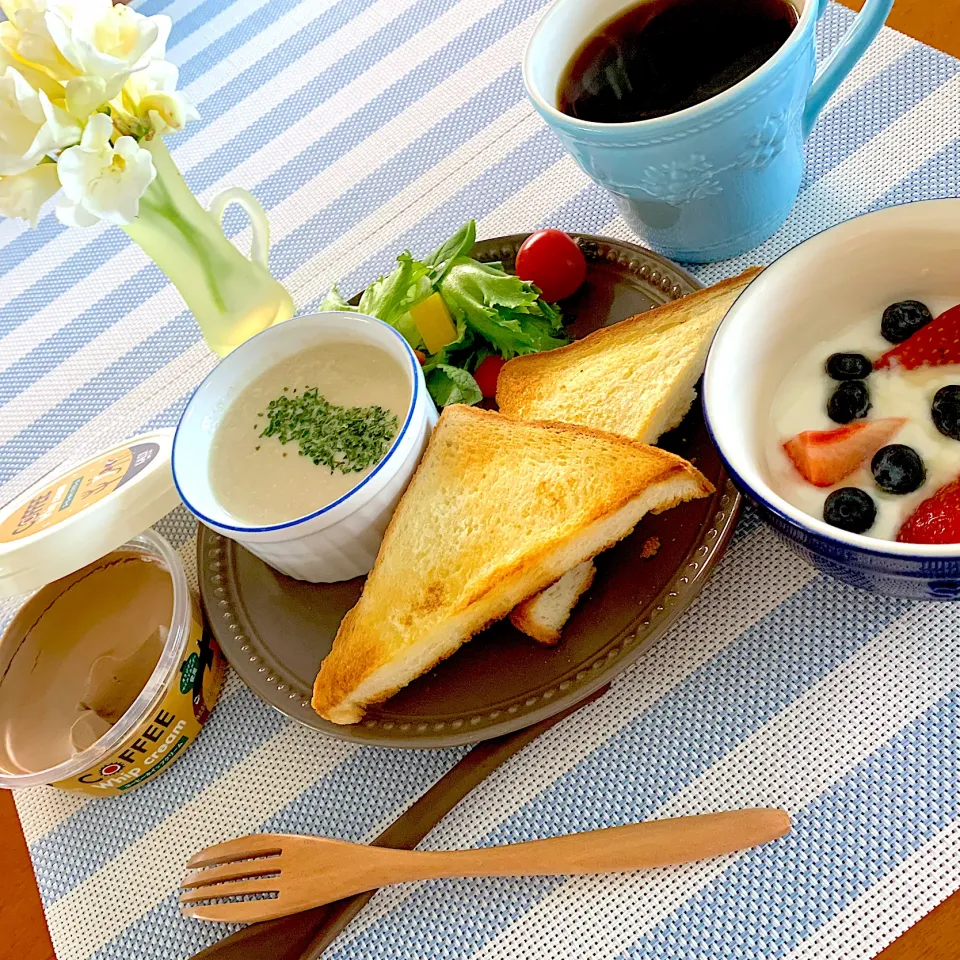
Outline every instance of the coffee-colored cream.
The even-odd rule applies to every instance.
[[[158,562],[142,553],[120,549],[40,590],[20,610],[0,640],[0,767],[5,774],[44,772],[83,751],[111,729],[142,691],[160,658],[173,613],[173,583],[169,572]]]

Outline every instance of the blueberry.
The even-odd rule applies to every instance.
[[[906,300],[889,305],[883,312],[881,324],[881,335],[889,342],[894,344],[903,342],[932,320],[932,314],[926,305],[916,300]]]
[[[932,420],[941,434],[954,439],[960,440],[960,385],[949,385],[941,388],[936,392],[931,409]]]
[[[840,381],[857,380],[867,377],[872,371],[872,363],[866,356],[856,353],[834,353],[827,360],[825,366],[826,372],[832,379]]]
[[[823,518],[828,524],[853,533],[863,533],[870,529],[876,518],[876,507],[874,501],[866,492],[854,487],[845,487],[831,492],[827,497],[824,504]]]
[[[910,493],[921,487],[926,478],[925,464],[919,454],[911,447],[901,444],[890,444],[880,449],[874,456],[871,463],[871,469],[875,480],[879,488],[888,493],[901,495]]]
[[[845,381],[840,383],[828,401],[827,410],[830,419],[837,423],[844,424],[866,416],[871,407],[869,392],[865,384],[861,381]]]

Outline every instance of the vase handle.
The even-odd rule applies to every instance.
[[[249,219],[252,232],[251,245],[249,257],[253,261],[268,268],[270,224],[262,207],[255,197],[244,188],[233,187],[223,191],[214,197],[210,204],[209,212],[220,224],[227,207],[234,202],[242,207]]]

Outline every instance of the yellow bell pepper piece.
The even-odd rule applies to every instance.
[[[457,332],[449,311],[439,292],[436,292],[409,310],[410,314],[430,354],[436,353],[445,346],[457,339]]]

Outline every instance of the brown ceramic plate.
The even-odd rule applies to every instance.
[[[577,606],[557,648],[544,648],[518,632],[505,620],[489,628],[440,665],[367,714],[358,725],[338,726],[319,718],[310,707],[312,684],[322,658],[328,653],[341,618],[360,596],[363,578],[336,584],[307,584],[279,574],[237,544],[202,527],[198,543],[198,565],[202,598],[214,633],[230,663],[251,689],[284,714],[336,737],[357,742],[400,747],[440,747],[474,742],[512,732],[551,716],[589,696],[627,666],[677,619],[700,591],[730,538],[740,503],[708,436],[698,403],[679,428],[663,438],[661,445],[693,461],[718,488],[715,495],[642,520],[633,535],[596,559],[598,572],[593,586]],[[639,246],[601,238],[578,236],[590,264],[586,284],[562,306],[576,337],[695,290],[699,283],[678,266]],[[502,260],[509,270],[525,234],[479,242],[473,252],[481,260]],[[653,536],[660,540],[660,549],[652,559],[642,557],[644,543]]]

